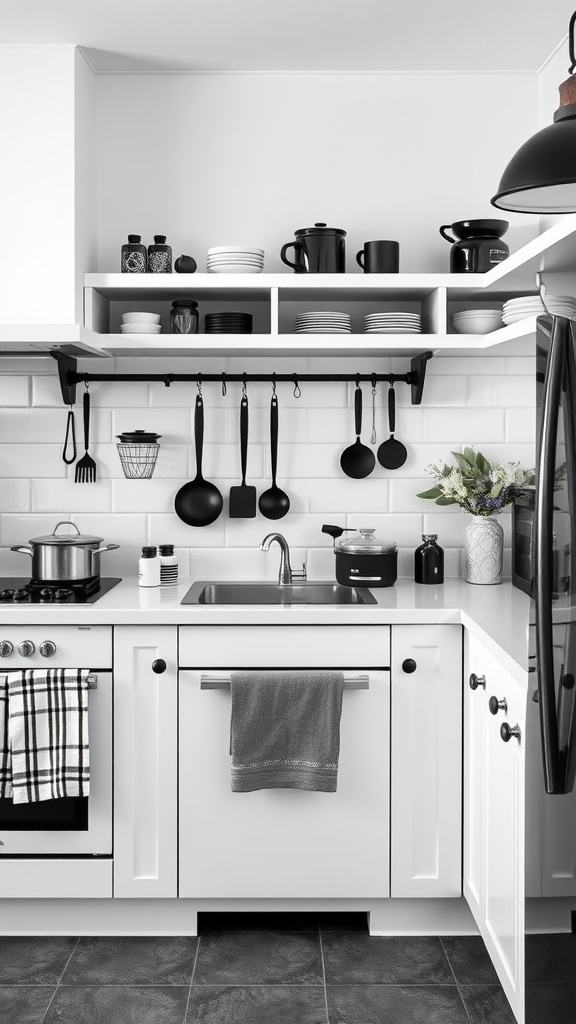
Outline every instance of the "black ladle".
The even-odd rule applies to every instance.
[[[202,475],[202,461],[204,426],[203,401],[201,395],[196,396],[194,423],[196,463],[197,470],[195,479],[186,483],[180,488],[175,497],[174,505],[177,516],[188,525],[199,527],[207,526],[214,522],[221,513],[223,506],[222,494],[215,485],[205,480]]]
[[[406,462],[407,456],[407,450],[405,446],[394,437],[395,429],[395,396],[394,385],[391,384],[388,394],[388,411],[390,438],[383,442],[378,448],[377,457],[380,464],[385,468],[391,470],[395,470],[399,468]]]
[[[361,443],[360,437],[362,425],[362,391],[357,383],[354,397],[356,441],[343,451],[340,458],[340,464],[343,471],[347,476],[357,479],[364,478],[372,472],[375,466],[375,457],[371,449]]]
[[[271,398],[270,413],[270,433],[271,455],[272,486],[262,493],[259,499],[259,511],[265,518],[273,520],[281,519],[288,513],[290,506],[290,500],[287,494],[276,485],[277,459],[278,433],[278,403],[277,398],[274,393]]]

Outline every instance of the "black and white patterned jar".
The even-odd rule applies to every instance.
[[[147,249],[141,242],[141,236],[136,234],[128,234],[128,242],[123,245],[121,251],[121,273],[146,273],[147,269]]]
[[[166,244],[166,236],[162,235],[154,235],[154,244],[148,246],[148,273],[172,273],[172,247]]]

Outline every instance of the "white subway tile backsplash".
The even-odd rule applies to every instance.
[[[0,377],[0,406],[15,407],[28,406],[30,401],[30,381],[28,376],[19,376],[7,374]]]
[[[535,379],[533,373],[525,376],[510,375],[495,377],[480,376],[468,377],[468,404],[472,406],[499,406],[503,408],[516,407],[535,407]]]
[[[31,481],[31,508],[34,512],[43,513],[55,512],[59,514],[73,508],[77,512],[90,512],[101,513],[110,512],[112,508],[111,497],[111,481],[99,479],[94,483],[88,484],[76,484],[73,477],[68,479],[35,479]]]
[[[448,442],[459,451],[462,437],[475,437],[475,447],[487,441],[498,442],[504,441],[504,410],[492,408],[488,409],[467,407],[460,409],[427,409],[422,410],[423,435],[427,443]]]
[[[213,526],[197,529],[184,525],[173,513],[174,496],[181,485],[196,475],[193,423],[196,384],[95,383],[91,386],[93,455],[99,468],[96,485],[75,485],[74,467],[66,468],[61,460],[67,413],[55,372],[0,376],[0,545],[0,572],[25,574],[24,556],[9,552],[5,546],[51,531],[58,520],[72,517],[84,532],[92,532],[122,546],[104,559],[102,570],[108,574],[135,574],[142,544],[176,543],[182,578],[190,571],[197,578],[276,578],[278,562],[274,545],[267,555],[258,550],[264,535],[277,529],[289,539],[294,567],[306,556],[310,579],[335,579],[332,540],[321,532],[322,523],[375,527],[378,535],[398,542],[400,576],[413,576],[413,552],[425,531],[437,532],[445,552],[446,577],[462,572],[460,557],[468,517],[455,506],[441,509],[415,495],[433,484],[426,471],[431,463],[452,462],[450,452],[470,444],[496,462],[519,461],[526,469],[534,466],[534,356],[434,357],[428,364],[422,405],[411,406],[409,388],[398,383],[396,436],[406,444],[409,458],[397,472],[386,472],[378,463],[369,478],[351,481],[340,470],[340,454],[354,439],[353,386],[338,382],[303,384],[301,399],[295,400],[291,383],[278,383],[280,434],[278,481],[291,498],[290,512],[282,521],[228,520],[229,487],[240,482],[239,420],[240,383],[229,384],[225,398],[219,382],[204,384],[205,422],[204,476],[221,488],[225,510]],[[261,493],[270,484],[269,411],[271,389],[268,384],[249,384],[250,434],[247,480]],[[154,429],[163,436],[153,479],[135,482],[124,477],[114,435],[125,429]],[[312,357],[297,359],[299,372],[407,372],[407,357]],[[270,363],[260,357],[195,357],[194,369],[205,373],[270,371]],[[158,360],[122,357],[106,363],[109,372],[158,372]],[[378,384],[376,425],[378,446],[388,435],[386,384]],[[372,403],[371,384],[363,383],[363,443],[370,445]],[[82,455],[82,390],[79,386],[76,405],[77,437]],[[273,359],[276,373],[294,373],[293,358]],[[185,373],[190,367],[189,359],[169,359],[166,370]],[[508,560],[510,538],[510,515],[501,515]],[[81,369],[102,370],[101,360],[82,360]]]
[[[0,484],[0,513],[18,513],[28,511],[30,507],[30,481],[26,479],[9,480],[5,479]]]

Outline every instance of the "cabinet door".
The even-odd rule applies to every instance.
[[[461,895],[462,660],[462,628],[457,625],[412,625],[392,627],[391,688],[392,753],[391,790],[391,833],[392,837],[391,892],[392,897],[455,897]]]
[[[465,893],[507,997],[518,1020],[524,1020],[524,909],[525,735],[526,693],[522,687],[475,638],[470,637],[468,646],[466,710],[469,716],[466,722],[466,773],[464,833],[465,839]],[[504,741],[501,735],[502,723],[520,729],[520,736]],[[491,696],[506,704],[493,715],[488,708]],[[482,678],[475,692],[469,689],[470,671]]]
[[[115,628],[114,651],[115,683],[114,790],[114,897],[176,897],[177,891],[177,627],[123,626]]]
[[[242,793],[231,792],[230,769],[230,719],[231,699],[229,689],[201,689],[201,671],[180,671],[180,896],[198,898],[355,898],[380,898],[389,896],[389,671],[362,670],[369,677],[367,689],[344,689],[337,793],[326,793],[279,789]],[[358,675],[360,670],[348,669],[344,675]]]

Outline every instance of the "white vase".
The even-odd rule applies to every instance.
[[[472,520],[466,529],[465,552],[465,578],[468,583],[490,585],[501,583],[502,577],[503,543],[503,529],[494,516],[474,516]]]

